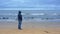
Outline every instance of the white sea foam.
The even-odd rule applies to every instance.
[[[29,14],[32,15],[44,15],[44,13],[32,13],[34,14]]]

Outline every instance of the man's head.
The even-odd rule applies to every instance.
[[[18,12],[21,13],[21,11]]]

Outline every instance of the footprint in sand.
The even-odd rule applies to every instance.
[[[50,33],[48,31],[44,31],[46,33]]]

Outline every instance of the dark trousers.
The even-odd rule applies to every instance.
[[[18,29],[22,29],[21,28],[22,21],[20,20],[18,20]]]

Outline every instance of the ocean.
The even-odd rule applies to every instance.
[[[22,13],[21,13],[23,17],[23,20],[33,20],[40,21],[38,20],[43,21],[60,21],[60,10],[20,10]],[[20,11],[18,10],[0,10],[0,21],[13,21],[17,20],[18,11]]]

